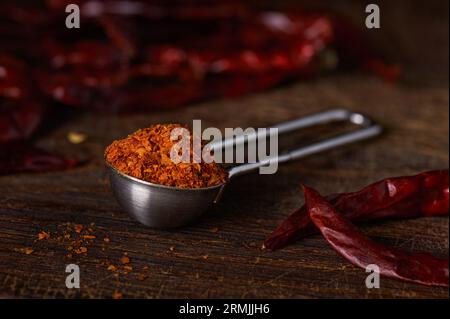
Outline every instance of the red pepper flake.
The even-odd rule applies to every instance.
[[[76,253],[79,254],[87,253],[88,249],[87,248],[82,246],[75,250]]]
[[[103,240],[104,242],[109,243],[110,241],[111,240],[107,237],[104,237]]]
[[[142,274],[138,274],[138,280],[143,281],[148,278],[148,275]]]
[[[49,232],[41,231],[42,232],[38,233],[38,240],[42,240],[50,238],[50,234]]]
[[[112,264],[108,266],[107,269],[109,271],[113,272],[117,271],[118,268],[114,265],[112,265]]]
[[[131,265],[126,265],[122,268],[124,269],[126,274],[132,271],[133,269]]]
[[[217,227],[215,227],[210,230],[212,233],[218,233],[219,232],[219,228]]]
[[[79,234],[83,230],[84,226],[82,225],[75,225],[74,228],[75,232]]]
[[[187,125],[183,126],[179,124],[170,124],[160,125],[158,124],[138,131],[121,140],[114,141],[105,151],[105,157],[108,163],[123,173],[145,181],[168,186],[173,186],[181,188],[198,188],[214,186],[225,183],[229,175],[222,166],[214,162],[208,163],[205,162],[197,163],[193,161],[190,163],[176,163],[171,160],[171,152],[174,145],[178,142],[171,139],[172,131],[176,129],[184,129],[188,130]],[[191,144],[191,156],[194,157],[194,148]],[[192,134],[189,133],[192,141]]]
[[[120,262],[123,264],[127,264],[130,263],[130,260],[128,256],[125,255],[120,258]]]
[[[35,251],[31,248],[24,248],[20,250],[27,255],[29,255],[33,253]]]
[[[83,238],[86,239],[94,239],[97,237],[93,235],[83,235]]]
[[[123,298],[123,294],[121,292],[115,291],[112,296],[113,299],[121,299]]]

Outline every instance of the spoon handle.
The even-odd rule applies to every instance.
[[[247,173],[276,161],[282,163],[301,158],[324,151],[379,135],[382,131],[382,127],[363,114],[349,111],[344,109],[335,109],[317,113],[298,119],[278,124],[272,127],[278,129],[278,134],[283,134],[321,124],[325,124],[342,121],[347,121],[360,127],[352,132],[345,133],[305,146],[287,151],[287,152],[276,156],[270,157],[258,162],[239,165],[234,167],[229,170],[229,176],[230,178]],[[214,145],[213,148],[220,147],[224,148],[254,141],[260,138],[267,138],[269,134],[270,130],[265,130],[266,134],[241,135],[226,139]]]

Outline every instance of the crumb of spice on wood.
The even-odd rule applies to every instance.
[[[83,231],[84,226],[82,225],[76,225],[75,224],[74,229],[76,233],[81,233],[82,229]]]
[[[93,244],[94,240],[101,237],[103,242],[110,243],[110,238],[103,235],[101,236],[97,236],[95,226],[93,223],[86,225],[69,223],[59,224],[56,231],[52,232],[52,236],[50,236],[50,231],[42,230],[37,234],[37,242],[48,240],[52,243],[64,247],[66,252],[65,256],[68,258],[72,258],[75,256],[82,256],[87,255],[89,249],[88,247]],[[115,264],[110,261],[101,262],[98,266],[101,267],[105,267],[107,271],[111,272],[115,278],[124,275],[128,275],[133,272],[138,280],[145,280],[149,275],[144,273],[150,268],[147,266],[142,267],[142,272],[138,271],[135,271],[127,252],[124,252],[123,254]],[[29,255],[33,253],[40,246],[20,248],[16,250],[24,254]],[[117,297],[120,293],[119,291]]]
[[[117,291],[115,291],[112,296],[113,299],[121,299],[123,298],[123,294],[121,292]]]
[[[87,254],[88,248],[96,238],[94,224],[85,225],[69,223],[59,224],[57,230],[53,232],[52,237],[50,231],[46,230],[42,230],[38,232],[36,242],[47,241],[64,247],[65,249],[67,258],[72,258],[74,254],[79,255]],[[22,251],[30,255],[34,250],[30,248],[24,248]],[[25,251],[25,249],[32,250],[29,252]],[[38,246],[33,248],[36,249],[40,247]]]
[[[42,240],[50,238],[50,233],[48,232],[42,231],[38,233],[38,240]]]
[[[143,274],[139,274],[138,276],[138,280],[141,281],[143,281],[147,279],[149,277],[147,275]]]
[[[87,253],[88,249],[87,248],[82,246],[75,250],[75,253],[79,254],[86,253]]]
[[[116,272],[118,269],[116,266],[111,264],[111,266],[110,264],[107,268],[107,270],[112,272]]]
[[[29,255],[33,253],[35,251],[31,248],[27,247],[28,248],[24,248],[21,250],[24,254]]]
[[[121,172],[127,175],[149,182],[157,184],[182,188],[200,188],[214,186],[222,184],[226,182],[228,175],[224,168],[215,162],[207,163],[203,161],[196,163],[193,160],[193,143],[190,143],[191,153],[191,159],[190,163],[174,163],[171,159],[170,154],[174,145],[180,141],[171,139],[171,131],[178,128],[188,128],[179,124],[158,124],[138,131],[123,139],[115,141],[106,148],[105,157],[108,163]]]
[[[129,264],[130,262],[130,260],[128,256],[125,255],[120,258],[120,262],[123,264]]]

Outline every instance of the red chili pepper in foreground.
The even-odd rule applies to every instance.
[[[311,188],[304,186],[305,200],[308,212],[312,221],[332,247],[342,256],[355,265],[364,269],[371,264],[378,265],[381,275],[410,282],[428,285],[449,287],[449,259],[440,259],[424,253],[409,253],[377,243],[368,238],[357,229],[344,215],[339,213],[333,205]]]
[[[449,215],[449,170],[438,170],[423,173],[413,176],[389,178],[370,185],[359,191],[328,196],[327,200],[345,217],[355,222],[363,222],[396,218],[415,218],[423,216],[430,216]],[[273,250],[282,248],[305,236],[317,233],[317,229],[313,224],[304,205],[285,220],[264,242],[264,247]]]

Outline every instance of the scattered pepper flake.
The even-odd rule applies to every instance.
[[[219,232],[219,228],[217,227],[215,227],[210,230],[212,233],[218,233]]]
[[[94,239],[97,237],[94,235],[83,235],[83,238],[86,239]]]
[[[110,264],[107,268],[107,270],[113,272],[117,271],[117,267],[116,266],[111,264],[111,266]]]
[[[82,229],[83,231],[84,226],[79,224],[77,225],[76,226],[75,224],[74,229],[76,233],[81,233]]]
[[[127,264],[130,263],[130,260],[128,256],[125,255],[120,258],[120,262],[123,264]]]
[[[131,265],[126,265],[122,268],[127,272],[131,272],[133,269]]]
[[[26,254],[27,255],[29,255],[33,253],[35,251],[31,248],[27,247],[27,248],[22,249],[22,252]]]
[[[138,274],[138,280],[143,281],[148,278],[148,275],[142,274]]]
[[[170,156],[173,146],[180,141],[170,139],[174,129],[185,130],[184,133],[188,133],[190,140],[193,140],[191,133],[186,125],[174,124],[158,124],[138,131],[123,139],[115,141],[106,148],[105,157],[108,163],[115,168],[123,173],[142,180],[158,184],[183,188],[200,188],[214,186],[225,183],[228,178],[228,173],[222,166],[214,162],[208,164],[204,161],[197,163],[191,160],[191,163],[176,163],[172,161]],[[191,158],[198,157],[202,154],[194,155],[194,148],[191,142],[190,150]]]
[[[49,232],[41,231],[42,232],[38,233],[38,240],[42,240],[50,238],[50,234]]]
[[[109,243],[110,241],[111,240],[107,237],[105,237],[104,236],[103,241]]]
[[[85,247],[83,246],[79,248],[74,251],[78,254],[87,253],[88,249]]]
[[[117,291],[115,291],[112,296],[113,299],[121,299],[123,298],[123,294],[121,292]]]

